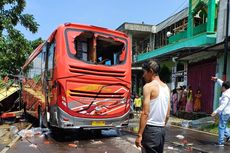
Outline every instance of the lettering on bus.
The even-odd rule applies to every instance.
[[[81,86],[74,89],[74,90],[79,91],[83,91],[87,92],[92,91],[96,91],[97,92],[101,90],[102,93],[102,91],[105,92],[110,92],[113,90],[111,89],[107,87],[107,88],[102,85],[96,84],[86,84],[88,85]],[[70,96],[70,92],[72,91],[68,90],[67,89],[66,94],[68,97]]]

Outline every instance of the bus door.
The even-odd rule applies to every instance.
[[[47,47],[46,60],[46,74],[45,96],[45,110],[44,116],[45,120],[44,124],[48,124],[46,123],[49,122],[50,118],[49,111],[49,107],[52,100],[53,102],[53,98],[55,98],[55,97],[52,92],[52,89],[55,88],[54,74],[54,70],[55,60],[54,62],[55,48],[56,44],[54,40],[49,43],[47,43]]]

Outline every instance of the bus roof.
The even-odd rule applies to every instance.
[[[98,26],[91,25],[87,25],[74,23],[65,23],[61,25],[56,29],[62,28],[66,28],[68,27],[72,28],[70,27],[77,28],[81,28],[85,29],[98,31],[102,31],[114,34],[115,35],[117,35],[122,36],[127,38],[128,36],[124,33],[120,31],[110,29]]]

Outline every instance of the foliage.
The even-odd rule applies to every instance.
[[[1,47],[4,48],[0,53],[1,58],[0,59],[0,70],[2,70],[2,72],[0,73],[7,74],[16,74],[19,72],[20,66],[22,66],[25,61],[27,56],[28,56],[28,51],[32,50],[31,49],[29,42],[25,39],[19,34],[15,34],[13,39],[12,39],[9,37],[3,37],[4,40],[2,44],[0,44]],[[14,41],[17,40],[19,41]]]
[[[203,131],[215,134],[219,133],[218,132],[218,123],[217,123],[210,125],[202,126],[200,130]]]
[[[215,134],[218,134],[218,123],[216,123],[211,125],[205,126],[204,126],[200,129],[203,131]],[[230,123],[228,123],[227,126],[228,128],[230,125]]]
[[[3,31],[6,30],[6,31],[11,38],[14,37],[16,31],[15,26],[18,24],[20,24],[27,29],[33,33],[37,32],[39,24],[34,21],[34,19],[33,15],[27,14],[23,14],[23,11],[26,5],[26,1],[24,0],[1,0],[0,3],[0,35],[2,36]]]
[[[1,90],[4,86],[4,83],[2,79],[0,77],[0,88]]]
[[[30,41],[30,44],[33,50],[34,50],[42,43],[44,42],[42,41],[45,41],[40,38],[37,39],[33,41]]]
[[[18,24],[20,24],[28,30],[32,32],[33,33],[37,32],[38,28],[38,23],[34,21],[33,15],[27,14],[23,14],[23,11],[26,5],[26,1],[24,0],[1,0],[0,3],[0,58],[0,75],[3,76],[9,74],[18,74],[20,69],[27,58],[34,48],[35,49],[38,45],[38,44],[42,42],[41,38],[38,39],[33,41],[29,41],[25,38],[23,34],[15,28]]]
[[[169,83],[171,78],[171,72],[167,66],[163,65],[160,71],[159,75],[162,81],[166,82],[164,83]]]

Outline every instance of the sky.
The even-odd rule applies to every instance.
[[[18,29],[24,34],[26,38],[30,40],[34,40],[40,37],[45,40],[46,40],[53,31],[61,24],[69,22],[76,23],[99,26],[111,29],[115,29],[119,27],[122,23],[126,22],[133,23],[140,23],[144,22],[146,24],[155,25],[159,23],[188,6],[189,0],[26,0],[26,5],[25,9],[23,13],[32,14],[39,25],[38,32],[34,35],[23,27],[19,26],[18,25]]]

